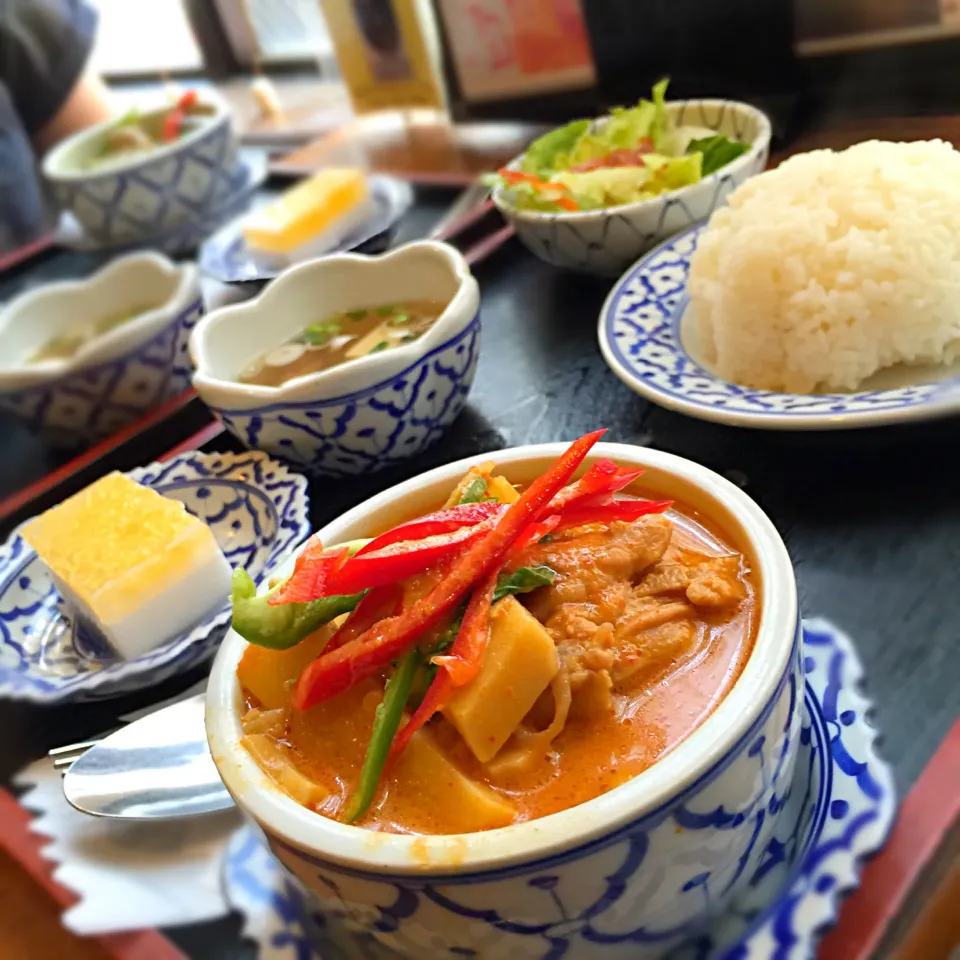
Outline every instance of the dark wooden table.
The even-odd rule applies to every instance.
[[[900,792],[906,792],[960,711],[960,583],[955,565],[960,534],[960,499],[948,451],[960,441],[960,420],[848,433],[816,434],[758,432],[726,428],[686,418],[655,407],[628,390],[606,368],[596,344],[597,317],[611,282],[563,273],[544,265],[512,240],[475,269],[482,290],[483,344],[477,377],[467,409],[439,444],[399,469],[346,482],[319,482],[312,485],[312,520],[319,526],[382,488],[452,459],[519,444],[568,439],[605,424],[611,440],[653,446],[700,462],[742,485],[776,523],[794,560],[804,614],[829,618],[854,637],[866,667],[868,692],[877,704],[875,722],[883,733],[883,752],[894,768]],[[19,768],[51,747],[103,731],[121,713],[178,691],[198,679],[198,671],[136,696],[99,704],[46,708],[0,701],[0,780],[6,784]],[[12,422],[0,419],[0,498],[37,477],[56,459]],[[238,917],[168,932],[171,939],[196,960],[252,958],[253,948],[240,942]],[[92,258],[57,252],[0,280],[0,300],[22,285],[90,271]],[[448,190],[421,190],[401,239],[424,234],[454,198]],[[124,447],[123,461],[149,462],[177,440],[165,433]],[[222,436],[213,445],[226,450],[232,441]]]

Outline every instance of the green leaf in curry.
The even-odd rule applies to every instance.
[[[493,596],[494,603],[506,596],[530,592],[543,586],[552,585],[556,578],[556,573],[551,567],[544,565],[538,565],[533,567],[521,567],[508,574],[502,573],[499,577]]]
[[[475,503],[483,501],[486,497],[488,485],[488,480],[484,477],[477,477],[467,485],[459,499],[459,504],[464,504]]]

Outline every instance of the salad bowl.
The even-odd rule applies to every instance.
[[[201,398],[243,445],[263,450],[315,475],[343,476],[381,469],[420,452],[439,438],[463,407],[474,376],[479,352],[479,287],[462,255],[449,245],[423,240],[378,257],[350,254],[328,256],[289,268],[255,300],[210,312],[191,336],[191,350],[196,366],[194,385]],[[368,305],[418,299],[442,300],[448,304],[431,328],[412,343],[290,380],[278,387],[241,383],[238,376],[251,359],[299,331],[315,317]]]
[[[242,810],[261,826],[274,853],[324,929],[324,956],[440,957],[461,956],[631,960],[660,957],[719,913],[744,889],[759,865],[789,793],[801,732],[802,677],[795,579],[787,553],[771,522],[741,490],[699,465],[650,449],[599,443],[590,454],[627,467],[643,467],[653,487],[669,491],[738,533],[737,542],[748,548],[763,588],[764,606],[754,647],[739,679],[715,710],[691,735],[643,773],[585,803],[536,819],[482,832],[444,835],[411,835],[376,832],[330,820],[300,805],[279,789],[243,747],[242,694],[235,671],[247,644],[235,631],[227,635],[210,675],[206,718],[209,743],[224,782]],[[396,516],[414,515],[441,501],[472,462],[460,461],[431,471],[376,496],[319,531],[323,543],[343,543],[385,529]],[[565,444],[520,447],[490,455],[510,483],[528,483],[543,473],[565,449]]]
[[[143,252],[120,257],[86,280],[53,283],[18,297],[0,313],[0,406],[23,419],[29,427],[60,447],[73,447],[106,437],[190,386],[189,334],[203,309],[197,268],[192,264],[176,264],[159,253]],[[68,358],[32,362],[28,360],[41,346],[78,323],[90,322],[141,308],[146,301],[154,306],[88,341]]]
[[[771,134],[770,120],[761,110],[746,103],[718,99],[676,100],[665,103],[666,116],[677,127],[701,128],[704,136],[713,132],[748,146],[746,151],[695,182],[634,202],[585,210],[543,210],[518,207],[506,183],[497,183],[491,196],[500,211],[513,226],[520,240],[539,258],[558,267],[605,276],[617,276],[646,251],[693,224],[707,219],[743,181],[761,172],[767,164]],[[587,131],[602,140],[604,128],[612,117],[594,119]],[[521,171],[529,151],[510,162],[507,171]]]

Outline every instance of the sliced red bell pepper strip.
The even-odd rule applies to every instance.
[[[538,522],[530,525],[520,536],[510,549],[507,560],[507,566],[511,566],[514,559],[526,549],[557,528],[562,520],[559,514],[553,514]]]
[[[674,502],[669,500],[635,500],[623,498],[605,504],[574,506],[560,513],[557,531],[590,524],[607,524],[617,521],[631,522],[645,515],[665,512]]]
[[[578,501],[586,501],[602,495],[611,495],[627,486],[643,473],[643,469],[632,469],[620,468],[611,460],[603,458],[596,461],[580,479],[561,490],[551,503],[551,508],[559,511]]]
[[[182,111],[189,111],[198,101],[198,92],[194,89],[187,89],[181,96],[177,102],[177,107]]]
[[[570,478],[591,448],[606,431],[598,430],[579,438],[544,474],[532,483],[498,520],[496,526],[473,544],[454,561],[448,575],[424,597],[417,601],[398,616],[381,621],[360,637],[321,657],[311,667],[311,682],[302,689],[301,709],[332,697],[377,672],[412,646],[423,632],[441,621],[479,580],[498,569],[512,544],[531,522],[537,522],[552,498]]]
[[[547,198],[562,208],[572,211],[578,211],[579,207],[575,200],[569,195],[569,189],[564,183],[549,181],[535,175],[502,167],[497,173],[506,183],[514,185],[522,183],[530,185],[536,192],[544,194],[556,194]]]
[[[397,526],[373,539],[357,552],[358,557],[381,549],[392,544],[405,541],[415,541],[440,534],[454,531],[467,526],[473,526],[506,511],[506,505],[495,501],[487,501],[460,505],[438,511]]]
[[[418,708],[393,740],[387,762],[388,767],[398,757],[414,734],[436,713],[443,709],[455,689],[471,682],[478,675],[489,638],[491,604],[497,581],[497,572],[493,572],[473,592],[449,655],[434,657],[432,661],[440,667]]]
[[[479,524],[410,542],[403,541],[389,545],[381,550],[353,557],[332,577],[326,581],[326,592],[336,595],[402,581],[450,557],[463,552],[469,545],[482,538],[492,530],[498,518],[494,516]],[[363,584],[355,589],[350,585]]]
[[[373,588],[366,594],[346,621],[333,636],[325,647],[325,651],[334,650],[359,636],[380,620],[397,615],[401,612],[403,603],[403,586],[399,581]]]
[[[167,113],[162,122],[161,129],[161,140],[164,142],[170,142],[175,141],[179,137],[183,124],[185,116],[184,112],[178,105]]]
[[[307,602],[336,593],[327,587],[337,572],[349,558],[349,549],[345,547],[337,550],[325,551],[320,541],[314,537],[307,544],[297,558],[292,575],[276,592],[270,595],[268,602],[271,606],[289,603]]]

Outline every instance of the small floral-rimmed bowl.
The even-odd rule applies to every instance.
[[[306,893],[310,909],[347,955],[370,955],[366,946],[375,941],[381,957],[415,956],[424,960],[477,955],[493,960],[561,956],[568,960],[653,960],[702,927],[743,891],[761,862],[789,792],[801,733],[802,679],[796,585],[788,554],[772,523],[749,497],[726,480],[698,464],[648,448],[599,443],[589,458],[607,457],[624,466],[645,468],[649,487],[686,502],[727,529],[746,554],[760,585],[762,608],[753,649],[740,677],[716,708],[693,733],[640,775],[590,801],[540,819],[479,833],[443,836],[389,834],[337,823],[303,807],[279,790],[242,746],[242,696],[235,670],[247,645],[235,632],[228,633],[212,669],[207,694],[206,724],[211,750],[224,782],[242,810],[261,825],[274,854]],[[442,466],[375,496],[325,527],[318,535],[329,545],[373,535],[397,520],[436,507],[473,460]],[[549,443],[486,454],[511,482],[528,484],[559,457],[566,445]]]
[[[203,308],[197,269],[193,264],[176,264],[158,253],[144,252],[118,258],[86,280],[54,283],[19,296],[0,313],[0,407],[11,411],[57,446],[76,446],[106,437],[189,387],[191,368],[188,350],[189,335]],[[29,358],[50,339],[75,322],[96,321],[147,306],[152,308],[94,338],[69,359],[30,363]]]
[[[191,337],[190,350],[195,363],[194,388],[213,412],[245,446],[264,450],[314,475],[341,476],[373,472],[419,453],[441,436],[463,407],[474,376],[479,352],[479,287],[462,255],[448,244],[420,240],[378,257],[349,254],[328,256],[285,270],[259,297],[245,303],[213,311],[198,324]],[[441,300],[449,304],[431,328],[415,341],[273,387],[244,384],[237,379],[247,363],[325,317],[352,309],[422,299]]]
[[[771,134],[770,120],[761,110],[746,103],[717,99],[670,101],[666,109],[677,124],[692,124],[708,128],[750,145],[750,149],[728,164],[695,184],[635,203],[581,212],[543,212],[517,209],[509,203],[507,192],[501,184],[493,190],[493,199],[505,218],[512,223],[520,240],[542,260],[562,268],[608,276],[617,276],[646,251],[683,229],[710,216],[742,182],[762,171],[767,163]],[[520,168],[522,153],[507,166],[512,169]],[[595,123],[602,124],[606,118],[598,118]]]
[[[90,659],[84,652],[88,646],[73,635],[76,627],[65,617],[48,569],[17,531],[0,550],[0,696],[46,703],[98,700],[125,694],[157,683],[200,664],[214,653],[230,620],[230,606],[225,596],[222,609],[188,632],[144,656],[128,661]],[[208,524],[231,566],[244,568],[261,584],[293,548],[309,535],[307,481],[261,453],[223,454],[188,452],[171,459],[129,472],[133,479],[185,504],[188,510]]]

